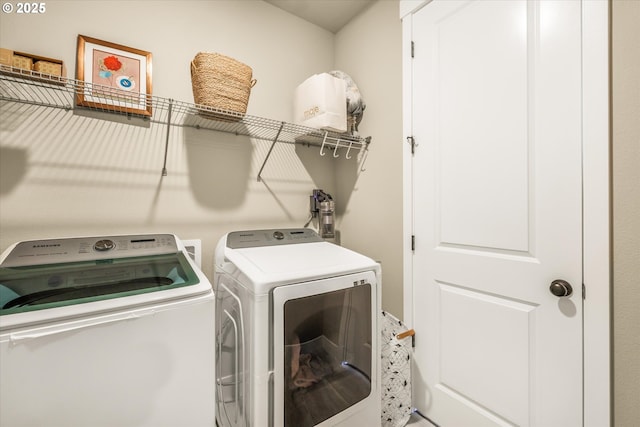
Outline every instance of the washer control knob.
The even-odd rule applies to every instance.
[[[94,250],[101,252],[107,251],[112,249],[115,248],[115,244],[112,240],[106,239],[105,239],[97,241],[94,245]]]
[[[285,234],[280,231],[276,231],[273,233],[273,237],[278,240],[283,240],[285,236],[283,235]]]

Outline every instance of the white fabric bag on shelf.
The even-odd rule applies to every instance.
[[[296,88],[294,96],[294,123],[309,127],[341,133],[346,132],[347,128],[346,105],[346,84],[344,80],[335,77],[327,73],[313,75],[307,79]]]

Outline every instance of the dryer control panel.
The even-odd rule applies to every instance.
[[[0,267],[16,267],[100,260],[177,253],[178,249],[175,236],[167,234],[108,236],[52,239],[25,241],[15,245],[1,262]]]
[[[325,241],[314,231],[306,228],[299,228],[297,229],[278,229],[256,230],[231,232],[227,236],[226,247],[233,249],[281,245],[304,243],[321,242]]]

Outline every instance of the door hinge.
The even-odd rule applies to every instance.
[[[586,298],[586,287],[584,283],[582,285],[582,299],[585,300]]]
[[[411,250],[414,251],[415,251],[415,235],[412,235],[411,238]]]
[[[414,58],[415,49],[415,45],[414,41],[411,41],[411,58]]]
[[[407,139],[407,141],[411,146],[411,153],[412,155],[415,154],[415,148],[417,145],[413,136],[409,136],[405,139]]]

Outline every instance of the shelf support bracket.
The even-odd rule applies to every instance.
[[[166,138],[165,145],[164,162],[162,170],[162,176],[167,176],[167,167],[166,169],[167,161],[168,149],[170,132],[171,122],[172,107],[173,101],[172,99],[169,99],[167,121]]]
[[[264,168],[270,156],[275,145],[279,138],[281,132],[285,124],[285,122],[281,122],[280,126],[264,160],[260,169],[257,176],[257,181],[260,182],[262,181],[261,175]]]
[[[360,166],[360,172],[362,172],[366,171],[365,166],[364,166],[367,159],[368,153],[368,148],[371,141],[371,136],[370,136],[366,138],[365,139],[362,146],[360,147],[360,151],[359,155],[361,155]],[[364,152],[361,151],[364,150]]]
[[[365,164],[366,161],[368,156],[368,148],[364,148],[364,153],[363,153],[361,162],[360,167],[360,172],[364,172],[366,171]]]

